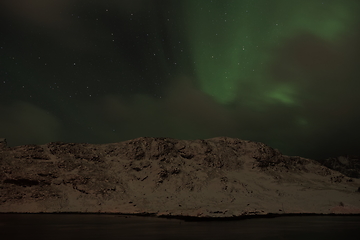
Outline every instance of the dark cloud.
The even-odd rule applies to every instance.
[[[312,34],[307,33],[299,34],[286,41],[285,44],[277,49],[277,58],[272,64],[272,74],[274,82],[287,82],[292,81],[298,91],[297,100],[299,102],[298,115],[304,119],[304,125],[299,132],[288,131],[295,137],[290,136],[283,139],[292,139],[293,149],[298,148],[299,152],[303,152],[309,156],[323,157],[327,155],[353,154],[357,153],[356,148],[349,147],[356,145],[358,141],[356,135],[360,130],[357,124],[353,123],[360,121],[360,113],[357,106],[360,101],[360,96],[356,93],[360,86],[359,79],[360,75],[358,67],[354,65],[354,56],[359,54],[359,49],[354,47],[353,43],[360,40],[358,34],[348,36],[344,36],[333,42],[318,37]],[[300,141],[295,141],[297,137]]]
[[[69,22],[64,21],[64,16],[67,12],[72,6],[72,4],[78,2],[77,0],[34,0],[30,1],[24,0],[5,0],[0,3],[2,10],[1,12],[17,22],[24,25],[33,24],[40,26],[45,26],[51,28],[57,28],[61,27],[65,25],[69,25]]]
[[[61,138],[62,128],[61,121],[56,116],[41,108],[30,103],[24,102],[16,102],[8,106],[0,105],[1,118],[0,119],[0,131],[1,135],[6,137],[11,145],[24,144],[46,143]]]

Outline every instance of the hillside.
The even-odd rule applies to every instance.
[[[92,212],[138,214],[154,214],[158,216],[229,217],[238,216],[274,214],[313,213],[322,214],[341,213],[360,214],[360,180],[346,176],[328,168],[316,161],[299,157],[286,156],[262,143],[223,137],[204,140],[180,140],[165,138],[140,138],[123,142],[99,145],[87,144],[54,142],[43,145],[27,145],[9,148],[5,143],[0,148],[0,212]]]

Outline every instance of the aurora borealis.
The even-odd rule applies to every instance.
[[[7,138],[9,145],[38,144],[54,141],[100,143],[116,142],[143,136],[197,139],[224,136],[263,142],[286,154],[317,158],[349,154],[360,155],[358,138],[360,117],[359,106],[360,72],[358,63],[360,35],[360,3],[352,0],[274,0],[188,0],[176,1],[154,0],[93,1],[73,0],[5,0],[0,2],[0,111],[0,137]]]

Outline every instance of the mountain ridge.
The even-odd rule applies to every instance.
[[[124,142],[104,144],[68,143],[54,142],[42,145],[27,145],[9,148],[4,145],[0,150],[0,212],[91,212],[133,214],[142,213],[163,216],[218,217],[234,217],[254,215],[283,214],[360,214],[360,180],[333,170],[313,160],[296,156],[287,156],[263,143],[225,137],[220,137],[203,140],[180,140],[167,138],[142,137]]]

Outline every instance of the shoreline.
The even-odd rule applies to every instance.
[[[272,213],[256,215],[244,215],[228,217],[213,217],[209,216],[199,217],[194,216],[172,215],[158,215],[155,213],[122,213],[100,212],[1,212],[0,215],[62,215],[101,215],[124,216],[125,218],[136,217],[147,217],[167,219],[172,220],[170,219],[181,220],[187,222],[197,222],[220,221],[238,221],[252,219],[278,218],[287,217],[307,217],[311,216],[316,217],[360,217],[359,213],[331,213],[327,214],[325,213],[290,213],[280,214]]]

